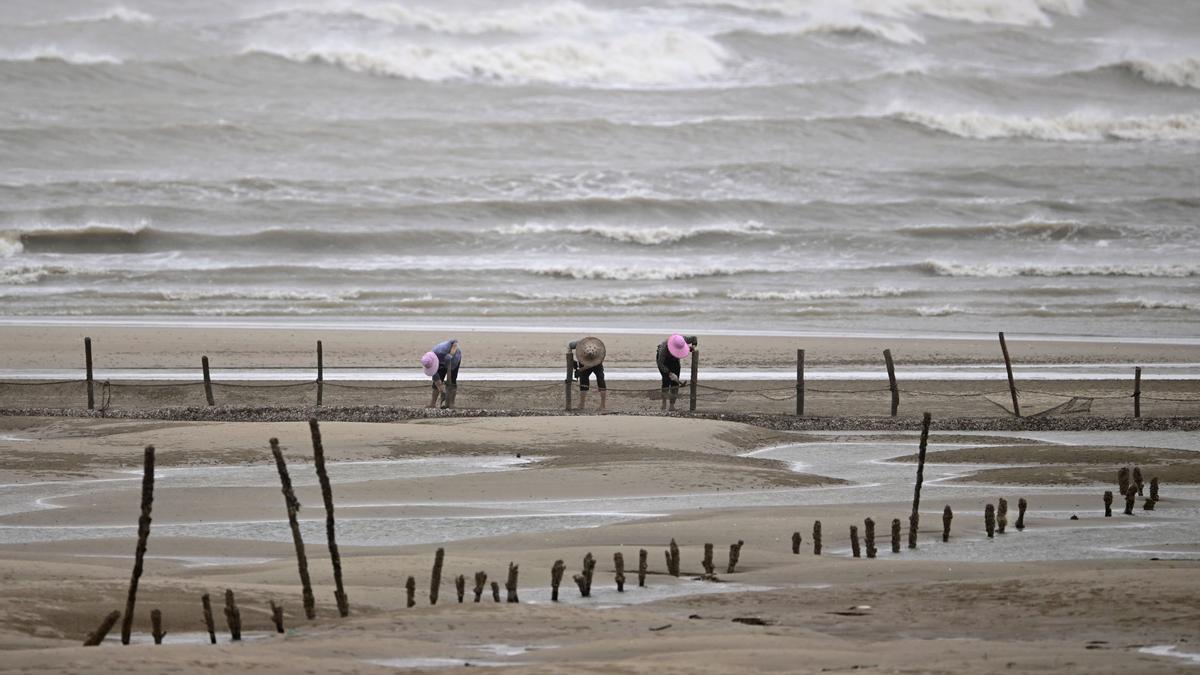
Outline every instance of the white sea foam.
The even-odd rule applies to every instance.
[[[314,43],[264,41],[250,45],[244,52],[273,55],[299,62],[321,62],[357,72],[434,82],[463,81],[503,84],[547,83],[564,86],[647,87],[696,85],[721,75],[734,56],[716,41],[698,33],[680,29],[666,29],[647,32],[634,32],[610,38],[579,38],[563,37],[511,44],[421,44],[399,41],[377,42],[328,40]]]
[[[68,49],[55,45],[43,45],[16,51],[0,52],[0,61],[17,62],[50,61],[59,61],[70,64],[77,65],[117,64],[124,62],[121,58],[109,54],[81,51]]]
[[[898,18],[925,16],[954,21],[1039,26],[1052,25],[1051,15],[1079,16],[1085,9],[1085,0],[818,0],[803,3],[792,0],[677,0],[675,4],[689,6],[726,7],[785,16],[855,12],[862,14]]]
[[[0,232],[0,258],[9,258],[21,253],[24,247],[21,241],[19,232]]]
[[[828,289],[809,291],[796,290],[783,292],[777,291],[749,292],[730,292],[726,294],[728,298],[736,300],[765,301],[798,301],[856,299],[898,297],[907,294],[903,289],[888,287],[877,287],[875,288],[845,289]]]
[[[81,23],[111,21],[135,24],[151,23],[155,21],[155,17],[145,12],[120,5],[114,5],[97,12],[68,16],[63,22]]]
[[[691,299],[699,296],[699,290],[694,288],[685,288],[681,289],[662,289],[646,291],[626,290],[607,292],[553,293],[518,293],[521,299],[545,302],[594,303],[621,306],[633,306],[662,301]]]
[[[21,285],[35,283],[47,277],[54,275],[62,275],[70,272],[64,267],[58,266],[41,266],[36,265],[30,266],[0,267],[0,284]]]
[[[286,290],[275,288],[239,288],[235,289],[194,289],[162,291],[161,296],[164,300],[190,302],[208,300],[255,300],[339,302],[358,299],[361,295],[360,291],[354,290],[342,292],[328,292],[297,290]]]
[[[968,264],[932,261],[925,261],[920,267],[934,276],[989,278],[1028,277],[1117,276],[1151,278],[1186,278],[1200,276],[1200,266],[1175,264],[1097,264],[1091,265],[1043,264],[1015,265],[993,264]]]
[[[447,34],[478,35],[488,33],[513,33],[524,34],[550,32],[558,33],[580,29],[602,29],[611,27],[617,18],[615,14],[597,11],[578,2],[567,1],[544,4],[531,4],[515,7],[463,12],[445,11],[406,4],[374,4],[359,2],[346,2],[329,5],[302,5],[295,9],[318,14],[351,14],[381,23]]]
[[[641,267],[597,266],[555,267],[544,267],[531,270],[536,274],[553,277],[577,279],[627,281],[653,281],[678,280],[718,276],[729,276],[741,274],[771,271],[763,267],[731,266],[678,265],[680,266]]]
[[[1147,81],[1157,84],[1163,84],[1200,89],[1200,58],[1185,58],[1180,60],[1163,62],[1140,59],[1124,61],[1121,65]]]
[[[891,116],[902,121],[963,138],[986,140],[1009,138],[1023,138],[1051,141],[1092,141],[1115,140],[1138,141],[1200,141],[1200,114],[1195,113],[1118,118],[1091,114],[1079,113],[1056,117],[1003,116],[977,112],[950,114],[940,114],[920,112],[896,112]]]
[[[493,228],[495,233],[506,235],[536,235],[569,234],[593,236],[623,243],[632,243],[647,246],[671,244],[705,235],[715,234],[749,236],[773,236],[775,232],[755,220],[742,223],[718,224],[687,227],[663,226],[654,227],[627,225],[526,223]]]
[[[940,317],[968,313],[966,309],[956,305],[947,304],[939,306],[925,306],[916,308],[916,312],[919,316],[926,317]]]
[[[1132,306],[1142,309],[1168,309],[1194,311],[1200,311],[1200,301],[1192,301],[1173,299],[1169,300],[1163,299],[1143,298],[1137,297],[1135,298],[1124,298],[1118,299],[1116,304]]]

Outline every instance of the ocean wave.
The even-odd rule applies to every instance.
[[[955,305],[948,304],[939,306],[924,306],[915,308],[916,314],[922,317],[939,317],[970,313],[965,308]]]
[[[919,112],[898,112],[890,115],[895,119],[931,130],[969,139],[988,140],[1006,138],[1025,138],[1037,140],[1074,142],[1114,140],[1131,141],[1200,141],[1200,113],[1118,118],[1079,113],[1056,117],[1034,117],[1002,116],[976,112],[952,114],[939,114]]]
[[[594,236],[622,243],[631,243],[646,246],[655,246],[675,243],[709,235],[734,236],[772,236],[777,233],[754,220],[743,223],[719,224],[685,227],[660,226],[656,227],[641,227],[637,226],[593,224],[588,225],[566,224],[531,223],[518,224],[494,228],[493,232],[505,235],[535,235],[568,234]]]
[[[1186,58],[1176,61],[1160,62],[1141,59],[1122,61],[1119,66],[1152,83],[1200,89],[1200,59],[1194,58]]]
[[[1173,310],[1200,311],[1200,302],[1196,301],[1139,298],[1121,298],[1117,300],[1115,304],[1124,308],[1147,309],[1168,309]]]
[[[340,292],[329,292],[298,290],[285,290],[273,288],[238,288],[234,289],[195,289],[162,291],[159,295],[162,300],[189,302],[212,300],[231,300],[235,301],[248,300],[340,302],[358,299],[362,295],[361,291],[355,290]]]
[[[351,16],[392,26],[423,30],[437,33],[475,36],[491,33],[532,34],[583,29],[601,29],[611,27],[617,20],[615,14],[600,12],[573,0],[546,4],[532,4],[504,9],[486,9],[470,12],[450,12],[410,5],[351,2],[329,5],[304,3],[291,7],[278,8],[266,13],[248,17],[252,21],[283,19],[299,14],[314,15],[325,21],[333,17]]]
[[[1157,278],[1187,278],[1200,276],[1200,266],[1173,264],[1091,264],[1062,265],[1048,264],[1008,265],[1002,264],[980,264],[974,265],[933,261],[926,261],[918,266],[920,270],[933,276],[983,278],[1032,277],[1087,277],[1091,276]]]
[[[66,49],[56,45],[43,45],[17,51],[0,51],[0,62],[59,62],[74,65],[120,64],[125,61],[121,58],[110,54],[81,51]]]
[[[899,297],[911,292],[902,289],[889,287],[877,287],[875,288],[843,289],[826,289],[811,291],[802,291],[798,290],[782,292],[778,291],[743,292],[727,292],[726,297],[735,300],[768,301],[786,301],[793,302],[802,301],[856,299]]]
[[[152,231],[148,223],[143,221],[135,224],[121,224],[90,222],[80,225],[41,225],[28,228],[0,232],[0,258],[12,257],[28,250],[44,250],[78,252],[94,252],[98,250],[124,249],[133,246],[141,236]]]
[[[70,270],[63,266],[45,265],[31,265],[26,266],[0,267],[0,284],[17,285],[24,285],[38,282],[48,277],[69,274]]]
[[[582,266],[540,267],[532,268],[528,271],[541,276],[582,280],[647,281],[666,281],[772,272],[771,268],[750,266],[717,266],[709,265],[648,267]]]
[[[722,75],[735,56],[715,41],[699,33],[678,29],[666,29],[601,39],[561,37],[538,42],[490,45],[426,45],[397,42],[373,45],[353,42],[331,42],[308,44],[263,42],[251,45],[242,53],[274,56],[301,63],[321,63],[360,73],[431,82],[465,81],[510,85],[538,83],[566,86],[597,87],[648,87],[696,85]]]
[[[633,306],[656,302],[693,299],[699,295],[699,290],[694,288],[662,289],[646,291],[629,290],[570,293],[555,293],[517,292],[517,297],[524,301],[528,301],[577,304],[582,303],[591,303],[621,306]]]
[[[833,19],[820,19],[804,22],[797,25],[765,26],[750,28],[743,26],[724,34],[725,37],[740,35],[754,36],[758,35],[774,37],[784,36],[789,37],[827,34],[832,35],[877,39],[901,45],[925,43],[924,36],[912,29],[900,23],[885,23],[854,17]]]
[[[899,228],[898,232],[903,235],[916,238],[970,240],[983,238],[992,239],[1025,239],[1059,241],[1077,240],[1102,241],[1122,238],[1126,233],[1123,229],[1115,226],[1088,224],[1073,220],[1051,220],[1039,218],[1029,218],[1013,223],[992,223],[976,225],[930,225]]]
[[[790,0],[676,0],[674,4],[719,9],[726,8],[744,12],[752,12],[785,17],[824,15],[842,16],[848,12],[902,19],[915,16],[923,16],[947,20],[983,24],[999,24],[1037,26],[1051,26],[1051,15],[1078,16],[1085,10],[1085,0],[819,0],[801,3]]]

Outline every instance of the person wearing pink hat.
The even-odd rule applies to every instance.
[[[462,356],[457,339],[451,338],[433,346],[431,350],[423,355],[420,360],[424,374],[431,377],[433,390],[429,408],[437,407],[439,395],[443,400],[443,408],[453,407],[456,395],[457,379]]]
[[[681,359],[689,356],[694,349],[698,349],[698,339],[694,336],[684,336],[680,334],[674,334],[657,346],[656,361],[662,380],[661,410],[674,411],[678,390],[680,385]]]

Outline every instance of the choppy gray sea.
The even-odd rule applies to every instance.
[[[1195,336],[1200,318],[1200,3],[1189,0],[467,0],[125,0],[121,2],[6,0],[0,6],[0,317],[303,317],[308,320],[639,326],[782,330],[1012,331],[1153,337]]]

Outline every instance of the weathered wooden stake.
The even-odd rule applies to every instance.
[[[1155,510],[1155,500],[1151,499],[1144,499],[1143,506],[1144,510],[1149,511]]]
[[[1130,486],[1130,469],[1127,467],[1122,467],[1118,472],[1118,481],[1119,493],[1123,496],[1125,496]]]
[[[1125,499],[1125,506],[1124,515],[1134,515],[1133,509],[1134,509],[1137,494],[1131,485],[1130,489],[1127,491]]]
[[[508,569],[508,573],[505,585],[506,593],[506,601],[509,603],[519,603],[518,592],[518,582],[519,566],[510,562]]]
[[[316,405],[321,407],[323,400],[323,351],[322,340],[317,340],[317,354]]]
[[[465,576],[460,574],[455,579],[455,585],[458,604],[463,604],[464,600],[466,583]]]
[[[730,545],[728,563],[726,572],[730,574],[734,573],[736,566],[740,559],[740,553],[741,549],[744,544],[744,541],[740,540],[736,543]]]
[[[568,350],[565,357],[566,363],[566,376],[564,381],[565,401],[565,410],[569,412],[572,408],[572,387],[574,376],[574,357],[572,352]]]
[[[1141,411],[1140,407],[1141,397],[1141,381],[1142,367],[1135,367],[1135,377],[1133,397],[1134,409],[1134,418],[1141,418]]]
[[[151,614],[152,635],[155,645],[161,645],[166,633],[162,627],[162,614],[160,609],[152,609]]]
[[[436,551],[431,576],[431,584],[429,594],[430,604],[436,606],[440,591],[441,578],[444,561],[444,549],[439,547]]]
[[[335,598],[340,617],[345,617],[349,615],[348,597],[344,589],[341,564],[338,546],[336,540],[336,531],[333,500],[331,484],[327,473],[322,439],[318,420],[310,417],[309,422],[316,471],[319,481],[326,514],[326,531],[335,584]]]
[[[875,559],[877,551],[875,544],[875,524],[872,518],[866,518],[864,521],[864,532],[866,553],[868,559]]]
[[[203,379],[207,405],[210,406],[214,406],[215,402],[212,390],[212,385],[210,373],[209,360],[206,355],[202,357],[202,363]]]
[[[120,611],[114,610],[108,614],[96,630],[88,634],[82,646],[99,646],[116,623],[121,615]]]
[[[999,339],[1006,368],[1009,386],[1013,407],[1015,417],[1021,417],[1019,406],[1017,389],[1015,383],[1011,362],[1004,335],[1004,332],[999,332]]]
[[[615,581],[618,592],[623,592],[625,580],[623,554],[617,551],[614,555]]]
[[[91,339],[90,337],[84,337],[85,357],[87,394],[87,406],[89,410],[94,410],[94,389],[93,366]]]
[[[796,416],[804,416],[805,398],[805,383],[804,379],[805,355],[805,350],[797,349],[797,371],[796,394]]]
[[[224,611],[232,641],[236,642],[241,640],[241,630],[242,626],[241,621],[240,611],[236,604],[234,593],[230,588],[225,591],[225,607]]]
[[[277,604],[272,600],[269,601],[272,620],[275,626],[277,633],[281,634],[285,634],[284,621],[284,609],[281,604]]]
[[[474,599],[474,603],[479,603],[486,586],[487,580],[487,574],[483,571],[479,571],[474,574],[474,580],[475,584],[473,589]]]
[[[821,533],[821,521],[819,520],[814,521],[812,537],[813,539],[813,551],[814,555],[821,555],[822,546]]]
[[[890,414],[893,418],[897,416],[900,399],[898,387],[896,379],[893,359],[889,348],[883,351],[889,380],[889,387],[891,395],[891,409]]]
[[[852,550],[852,554],[854,558],[860,558],[861,556],[859,539],[858,528],[856,525],[850,525],[850,534]]]
[[[153,500],[155,465],[155,447],[149,444],[144,450],[144,462],[141,501],[141,511],[138,522],[138,539],[135,552],[135,558],[122,626],[122,644],[129,645],[131,636],[134,610],[139,581],[143,570],[144,561],[151,524],[151,513]]]
[[[802,537],[801,532],[797,531],[793,532],[791,540],[792,542],[792,550],[793,554],[799,554],[802,541]]]
[[[645,587],[645,581],[648,570],[648,552],[644,549],[640,549],[639,552],[638,579],[638,587]]]
[[[1022,531],[1025,527],[1024,523],[1024,519],[1028,504],[1026,499],[1022,497],[1018,501],[1018,517],[1015,526],[1018,531]]]
[[[997,532],[1000,534],[1005,534],[1007,523],[1007,518],[1008,504],[1006,499],[1002,497],[998,499],[997,516]]]
[[[1134,466],[1132,476],[1132,484],[1136,487],[1138,496],[1144,496],[1144,484],[1142,472],[1139,466]]]
[[[689,393],[689,411],[696,411],[698,378],[698,351],[693,347],[691,354]]]
[[[985,512],[984,516],[985,520],[985,528],[988,538],[993,538],[995,529],[995,510],[993,504],[987,504],[985,508]]]
[[[210,597],[208,593],[204,593],[201,598],[203,611],[203,616],[205,624],[210,640],[210,644],[216,644],[215,626],[214,617],[212,609]]]
[[[678,577],[680,573],[680,555],[678,546],[673,538],[669,545],[669,550],[665,553],[668,572],[673,576]]]
[[[581,574],[574,575],[573,579],[576,583],[580,591],[582,597],[590,597],[590,592],[595,564],[594,558],[590,552],[585,555],[583,562],[583,570]]]
[[[416,584],[414,576],[408,576],[405,583],[406,595],[406,608],[413,608],[416,604],[415,596],[416,592]]]
[[[953,511],[948,503],[944,508],[942,517],[943,525],[942,542],[948,542],[949,540],[953,516]]]
[[[315,602],[308,570],[306,553],[298,520],[298,513],[301,506],[295,496],[285,460],[279,445],[278,439],[272,437],[269,442],[280,478],[291,531],[294,545],[296,552],[299,574],[302,585],[302,597],[305,616],[310,620],[316,619]]]
[[[1150,498],[1154,501],[1159,501],[1159,483],[1157,477],[1152,477],[1150,483]]]
[[[495,581],[490,582],[490,586],[494,603],[501,603],[499,590],[500,588],[499,583]]]
[[[560,559],[553,564],[551,571],[551,589],[552,587],[551,600],[554,602],[558,602],[559,590],[565,569],[565,563]]]
[[[915,482],[913,503],[909,523],[908,549],[916,549],[919,527],[919,511],[921,492],[923,481],[923,472],[926,459],[929,433],[931,422],[931,415],[928,411],[923,414],[922,429],[919,444],[919,451],[917,473]]]
[[[1113,495],[1112,491],[1105,491],[1104,493],[1105,517],[1112,517],[1112,511]]]
[[[713,543],[704,543],[704,556],[702,562],[702,566],[707,576],[713,576],[715,568],[713,561]]]
[[[901,523],[900,519],[896,518],[892,520],[891,529],[891,543],[892,551],[895,555],[901,552]]]

